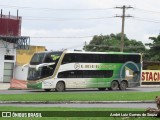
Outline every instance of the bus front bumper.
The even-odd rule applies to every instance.
[[[32,89],[42,89],[42,82],[27,82],[27,88]]]

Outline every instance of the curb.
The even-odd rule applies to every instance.
[[[32,90],[34,89],[24,88],[26,89],[18,88],[9,88],[6,90]]]
[[[139,87],[144,88],[160,88],[160,85],[142,85]]]
[[[125,103],[123,104],[128,103],[155,103],[155,101],[151,100],[147,100],[149,101],[0,101],[0,104],[117,104],[115,103],[119,104],[117,103],[123,103],[121,104]]]

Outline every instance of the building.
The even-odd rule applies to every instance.
[[[16,50],[19,49],[28,49],[29,47],[30,42],[30,38],[26,36],[21,36],[21,17],[18,16],[18,12],[17,11],[17,16],[11,16],[9,12],[9,15],[3,15],[1,9],[0,20],[0,55],[0,82],[10,82],[14,75],[14,70],[16,63]]]

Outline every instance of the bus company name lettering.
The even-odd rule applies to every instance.
[[[116,66],[114,65],[80,65],[80,68],[94,68],[99,69],[97,68],[102,68],[115,69]]]

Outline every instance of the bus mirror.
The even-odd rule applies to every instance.
[[[40,64],[36,66],[36,70],[37,72],[39,68],[47,65],[44,63],[42,64]]]
[[[22,72],[24,68],[25,67],[29,65],[30,64],[24,64],[22,67]]]
[[[45,66],[54,65],[56,63],[43,63],[36,66],[36,70],[37,72],[39,68]]]

